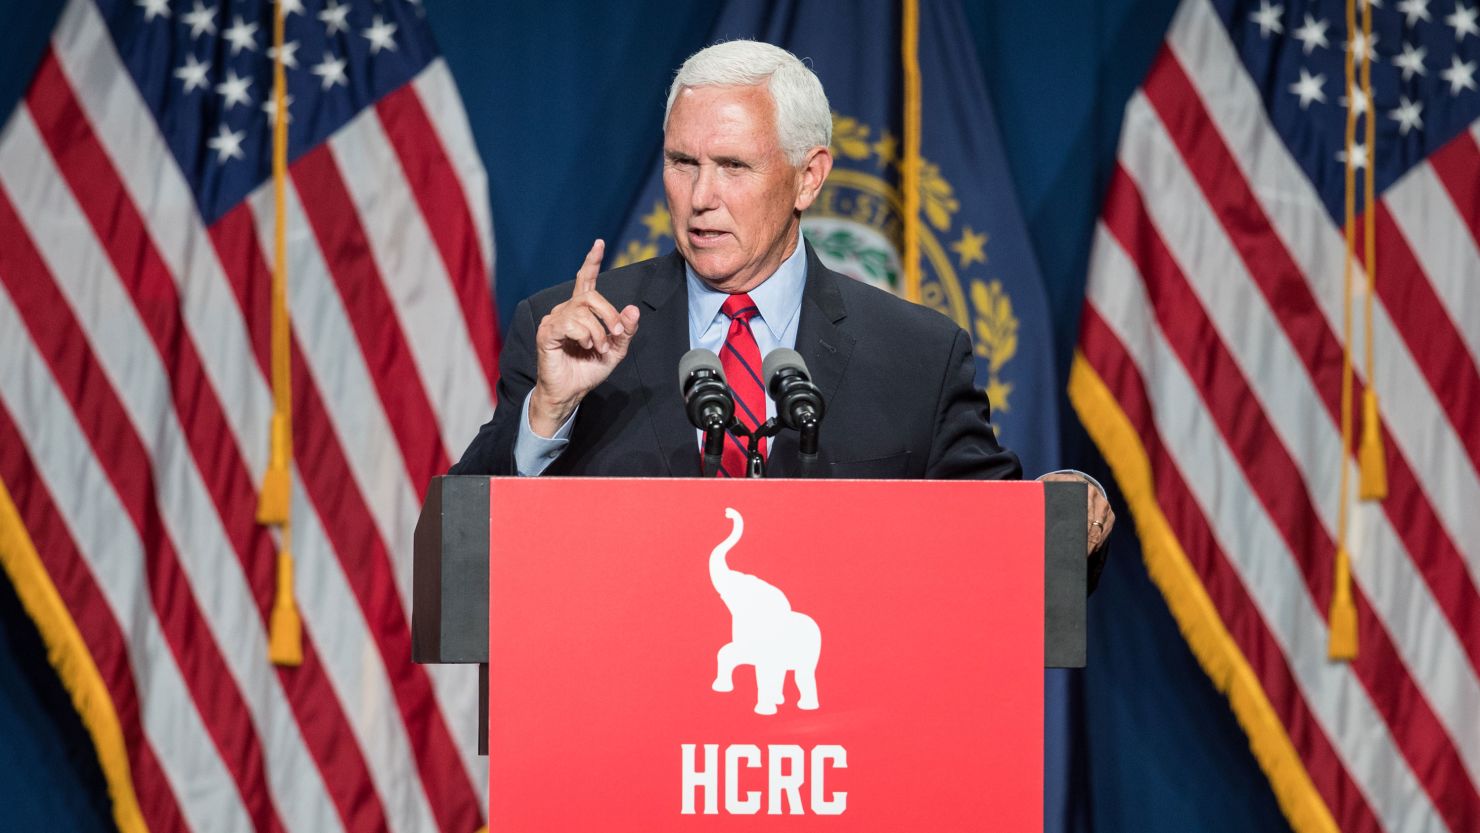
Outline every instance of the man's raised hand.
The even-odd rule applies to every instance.
[[[604,252],[604,242],[598,238],[593,244],[577,274],[571,298],[552,309],[541,321],[536,334],[537,376],[529,407],[530,428],[539,436],[551,437],[574,411],[586,394],[599,385],[626,356],[639,322],[639,310],[631,304],[619,312],[596,290],[596,282]]]

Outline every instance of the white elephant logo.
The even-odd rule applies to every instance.
[[[793,610],[785,594],[778,588],[757,577],[729,569],[725,556],[743,535],[744,523],[741,513],[726,507],[725,514],[733,523],[732,531],[711,553],[709,563],[710,580],[732,616],[732,639],[717,652],[718,671],[712,687],[717,692],[733,692],[733,671],[739,665],[754,665],[757,684],[756,714],[773,715],[784,701],[783,689],[787,670],[792,671],[799,694],[798,709],[811,710],[819,707],[815,672],[820,653],[821,641],[820,628],[811,617]]]

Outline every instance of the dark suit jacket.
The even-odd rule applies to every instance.
[[[806,280],[796,343],[827,405],[814,476],[851,478],[1016,479],[1022,475],[1018,457],[998,444],[988,421],[989,405],[985,394],[974,386],[974,364],[968,335],[946,317],[826,269],[808,245]],[[696,432],[686,418],[677,379],[677,361],[690,349],[684,264],[677,252],[605,273],[597,279],[598,291],[618,309],[636,303],[642,315],[627,358],[580,403],[569,445],[544,474],[596,476],[700,476],[700,456]],[[520,304],[501,355],[497,412],[481,430],[450,473],[512,475],[522,402],[535,382],[534,336],[541,318],[571,295],[571,282],[538,293]],[[768,452],[768,476],[797,475],[797,433],[784,429]]]

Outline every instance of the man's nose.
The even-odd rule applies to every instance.
[[[713,209],[718,206],[718,191],[716,178],[718,174],[717,166],[711,165],[700,165],[694,181],[691,196],[692,210],[697,213]]]

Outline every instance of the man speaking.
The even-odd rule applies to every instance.
[[[596,240],[573,282],[537,294],[519,304],[502,354],[497,411],[450,472],[454,474],[699,477],[703,471],[699,432],[689,423],[676,378],[680,357],[694,347],[718,353],[740,422],[750,431],[776,413],[762,378],[762,359],[779,347],[799,352],[827,407],[812,477],[854,478],[1015,479],[1023,472],[1016,456],[998,444],[989,422],[989,400],[974,385],[973,349],[966,333],[943,315],[832,272],[800,238],[800,216],[816,199],[832,168],[830,107],[818,77],[791,53],[766,43],[734,40],[701,50],[683,64],[670,87],[665,122],[663,181],[678,251],[598,275],[605,245]],[[797,433],[785,431],[759,446],[771,477],[799,474]],[[1109,533],[1114,518],[1098,488],[1090,488],[1088,544],[1095,551]],[[745,476],[746,451],[738,437],[729,436],[714,476]],[[1083,479],[1076,473],[1057,473],[1049,479]]]

